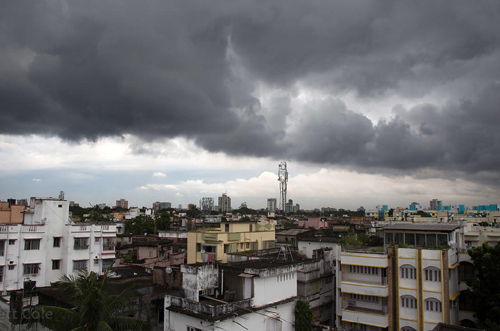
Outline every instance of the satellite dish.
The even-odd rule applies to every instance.
[[[205,250],[201,250],[201,253],[204,254],[205,252]]]
[[[167,274],[171,274],[172,272],[172,268],[171,267],[167,267],[166,269],[165,267],[165,270]]]

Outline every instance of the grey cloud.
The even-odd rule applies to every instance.
[[[498,133],[499,57],[500,4],[496,1],[456,1],[451,7],[448,1],[421,2],[415,1],[277,1],[239,3],[223,0],[204,3],[161,1],[143,3],[131,1],[86,2],[38,1],[34,5],[20,2],[4,3],[0,16],[0,134],[40,134],[60,137],[69,141],[96,140],[106,136],[135,135],[145,142],[183,136],[208,150],[231,154],[281,158],[319,163],[337,164],[367,171],[412,171],[425,168],[450,169],[472,173],[498,170],[500,137]],[[422,106],[396,109],[394,118],[385,113],[385,119],[375,123],[363,114],[364,109],[349,109],[341,100],[345,94],[375,100],[393,95],[419,101]],[[292,100],[299,85],[320,91],[329,97],[327,101],[311,101],[300,109],[293,109]],[[262,85],[279,91],[265,105],[257,96]],[[425,98],[433,93],[444,100],[445,107],[434,105]],[[131,150],[136,153],[153,153],[148,147],[136,145]]]

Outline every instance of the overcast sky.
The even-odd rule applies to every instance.
[[[66,191],[66,198],[84,205],[104,202],[113,206],[116,199],[125,198],[134,206],[150,206],[155,201],[170,201],[174,205],[200,202],[201,197],[217,197],[227,191],[235,208],[245,201],[252,208],[265,208],[267,198],[279,196],[277,176],[278,164],[286,159],[290,175],[288,196],[305,209],[326,206],[341,208],[373,207],[378,204],[406,206],[415,201],[427,206],[432,198],[442,199],[444,204],[461,203],[470,205],[498,203],[500,190],[500,1],[407,1],[403,0],[247,1],[76,1],[0,1],[0,199],[58,195],[60,190]]]

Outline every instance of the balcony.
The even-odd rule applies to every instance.
[[[249,309],[252,307],[253,299],[251,298],[229,303],[221,303],[216,301],[212,301],[207,299],[202,299],[198,302],[194,301],[184,298],[172,296],[167,296],[170,300],[170,306],[172,306],[186,310],[196,314],[200,314],[207,315],[213,317],[229,314],[242,309],[242,308]],[[164,307],[167,309],[169,307]]]
[[[377,283],[379,284],[373,284],[349,281],[341,281],[341,291],[344,293],[352,293],[366,295],[382,297],[387,297],[389,294],[389,286],[385,284]]]
[[[381,309],[376,309],[360,307],[346,305],[342,312],[342,321],[355,323],[359,323],[378,327],[385,328],[389,327],[388,314],[387,307],[381,307]]]

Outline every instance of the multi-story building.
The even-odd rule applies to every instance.
[[[181,265],[182,279],[182,290],[180,295],[165,295],[165,312],[164,330],[186,330],[191,331],[214,330],[275,330],[290,331],[294,330],[294,311],[297,294],[297,265],[292,262],[283,262],[263,260],[230,263],[226,264],[207,264]]]
[[[10,199],[6,202],[0,202],[0,224],[4,224],[8,223],[10,224],[15,223],[17,224],[22,223],[23,216],[23,212],[25,208],[25,205],[17,204],[16,203],[15,199]]]
[[[22,224],[0,224],[0,282],[3,292],[22,289],[25,281],[35,281],[38,287],[48,286],[57,281],[64,275],[68,275],[77,270],[85,269],[101,274],[111,265],[115,258],[115,249],[116,227],[113,223],[106,224],[74,223],[69,219],[69,203],[65,200],[50,198],[31,198],[29,210],[24,213],[24,219]]]
[[[222,212],[229,212],[232,210],[231,205],[231,198],[225,193],[223,193],[221,197],[218,198],[218,210]]]
[[[434,199],[430,201],[430,210],[439,211],[443,210],[442,209],[442,201],[435,199]]]
[[[124,199],[119,199],[121,200],[116,200],[116,207],[120,207],[126,209],[128,209],[128,201]]]
[[[215,261],[224,263],[227,262],[227,253],[273,248],[275,245],[275,226],[273,221],[222,221],[218,227],[214,228],[204,228],[188,232],[188,244],[187,264],[202,262],[211,262]]]
[[[275,212],[276,210],[277,203],[277,199],[275,198],[268,198],[267,201],[267,211],[270,212]]]
[[[464,275],[470,273],[470,259],[464,248],[464,232],[461,224],[417,224],[406,223],[391,225],[384,229],[384,248],[377,251],[364,251],[344,249],[340,252],[337,264],[338,275],[336,284],[341,290],[337,299],[337,324],[347,328],[360,328],[366,330],[432,330],[439,322],[455,324],[465,320],[472,320],[473,313],[467,310],[470,304],[465,293]]]

